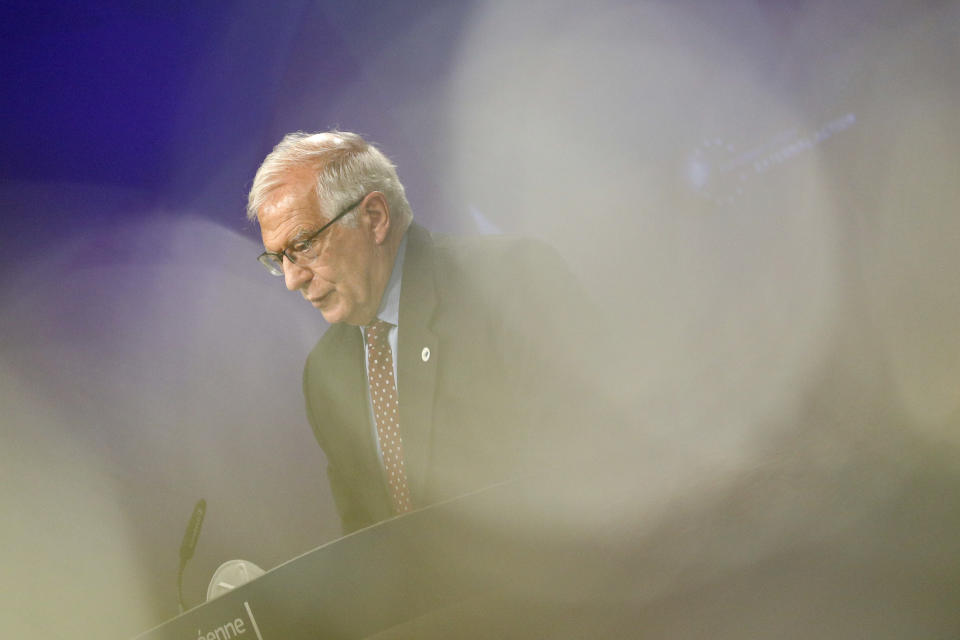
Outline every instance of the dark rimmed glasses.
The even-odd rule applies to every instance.
[[[258,256],[258,260],[273,276],[284,276],[283,261],[285,256],[292,264],[301,264],[317,257],[317,252],[314,246],[316,240],[322,232],[342,218],[362,203],[368,194],[364,194],[362,197],[342,210],[327,223],[314,232],[298,240],[289,248],[278,253],[266,251]]]

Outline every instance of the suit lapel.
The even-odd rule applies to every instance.
[[[343,413],[336,418],[340,424],[357,426],[338,433],[346,441],[344,451],[355,453],[352,462],[355,468],[343,471],[353,474],[359,478],[371,478],[370,486],[380,486],[380,466],[372,431],[367,389],[363,341],[361,332],[356,326],[334,325],[327,331],[336,333],[330,342],[333,352],[329,362],[335,364],[324,369],[323,373],[326,378],[326,388],[331,389],[330,396],[339,400],[330,404]]]
[[[438,354],[438,339],[431,326],[437,302],[433,264],[433,245],[429,233],[413,223],[408,230],[408,243],[404,263],[399,316],[398,365],[398,390],[400,401],[400,418],[408,481],[415,505],[422,500],[431,451],[431,440],[433,428],[433,412]]]

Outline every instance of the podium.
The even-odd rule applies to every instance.
[[[509,483],[403,515],[356,532],[308,552],[281,565],[250,582],[194,608],[141,635],[135,640],[222,640],[236,638],[263,640],[462,637],[515,636],[507,630],[521,627],[529,632],[541,620],[554,620],[553,606],[532,603],[527,594],[553,589],[570,575],[568,553],[579,553],[572,548],[560,553],[543,543],[542,531],[528,528],[531,520],[537,520],[539,484]],[[524,513],[524,535],[503,524]]]
[[[385,521],[315,549],[226,594],[193,609],[139,636],[138,640],[458,639],[465,640],[621,638],[734,640],[747,637],[808,638],[851,638],[955,637],[960,625],[960,543],[955,535],[960,519],[956,498],[956,471],[951,465],[933,473],[853,520],[846,516],[847,504],[834,502],[835,484],[827,492],[805,491],[800,504],[783,502],[797,490],[793,477],[735,484],[701,499],[652,502],[643,500],[640,471],[610,476],[559,473],[503,484]]]

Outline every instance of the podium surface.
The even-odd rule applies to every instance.
[[[770,517],[770,509],[745,510],[744,505],[767,507],[780,503],[786,486],[775,482],[735,484],[701,502],[666,501],[659,513],[632,488],[616,492],[608,478],[593,484],[580,475],[558,492],[557,476],[507,483],[397,517],[331,542],[275,568],[260,577],[140,635],[137,640],[310,640],[372,638],[379,640],[583,638],[728,639],[749,637],[808,638],[849,638],[954,637],[960,626],[960,543],[949,532],[960,526],[960,511],[944,495],[956,496],[955,471],[929,473],[852,521],[838,504],[810,490],[804,503],[791,509],[791,521]],[[622,487],[639,474],[616,476]]]

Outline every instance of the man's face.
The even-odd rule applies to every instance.
[[[288,289],[299,292],[321,312],[327,322],[365,325],[372,321],[378,308],[385,282],[381,282],[382,266],[378,264],[382,256],[368,222],[361,213],[362,206],[356,209],[361,220],[355,229],[336,222],[318,236],[312,245],[316,253],[316,259],[301,258],[296,265],[284,258],[284,278]],[[258,213],[263,242],[266,250],[278,253],[295,245],[297,241],[314,233],[338,212],[321,212],[315,195],[312,175],[303,175],[291,180],[287,185],[275,191]]]

